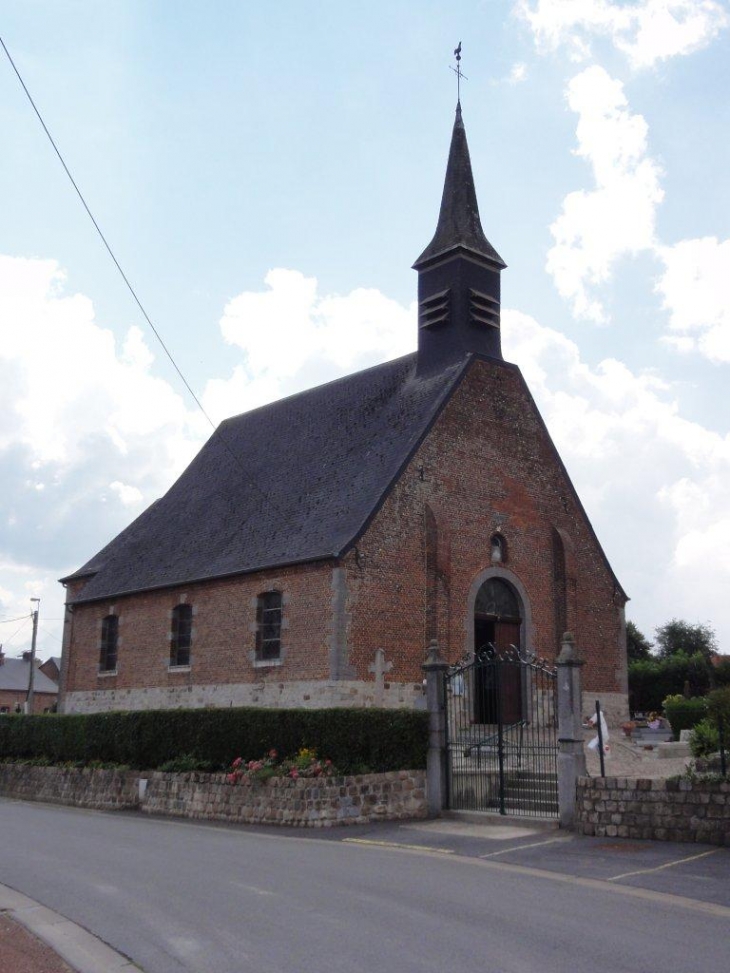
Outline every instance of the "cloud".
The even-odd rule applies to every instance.
[[[373,289],[359,288],[346,295],[319,295],[317,278],[307,277],[295,270],[273,269],[265,276],[266,290],[243,292],[229,302],[220,323],[223,338],[243,351],[243,361],[228,379],[210,380],[204,392],[205,407],[218,415],[235,414],[352,371],[413,351],[416,329],[416,305],[406,308]]]
[[[550,228],[555,243],[548,253],[547,267],[561,296],[569,301],[576,316],[599,323],[607,321],[607,314],[596,290],[609,279],[617,261],[624,256],[638,253],[654,246],[656,208],[663,198],[660,167],[647,155],[647,124],[642,116],[630,112],[621,82],[613,78],[600,66],[592,66],[574,77],[568,84],[567,99],[570,109],[578,114],[576,154],[591,165],[596,189],[573,191],[565,197],[561,213]]]
[[[636,374],[616,359],[607,359],[592,368],[583,361],[575,343],[518,311],[503,311],[503,339],[507,358],[518,362],[618,576],[634,600],[629,613],[649,628],[672,616],[711,618],[725,643],[730,642],[730,627],[727,622],[726,593],[730,580],[730,496],[726,490],[730,475],[730,438],[684,418],[670,386],[651,371]],[[699,570],[711,562],[712,572]]]
[[[666,339],[681,352],[696,350],[713,362],[730,362],[730,239],[720,242],[715,236],[696,239],[686,239],[673,246],[659,248],[658,253],[664,264],[664,271],[655,288],[663,296],[663,306],[670,314],[669,322],[670,336]]]
[[[78,567],[129,522],[131,509],[158,496],[190,460],[206,437],[205,422],[197,411],[187,408],[180,395],[165,381],[152,373],[153,357],[139,328],[131,327],[119,347],[112,332],[97,323],[92,302],[85,295],[69,293],[65,273],[55,261],[0,256],[0,476],[3,486],[0,502],[0,585],[6,592],[0,600],[0,615],[9,617],[27,610],[30,594],[43,596],[43,612],[50,618],[47,650],[57,649],[63,592],[56,578]]]
[[[730,22],[727,9],[719,0],[635,0],[631,3],[614,0],[517,0],[515,11],[531,28],[539,49],[554,50],[566,46],[573,61],[582,61],[592,56],[592,42],[603,37],[625,56],[634,69],[648,68],[673,57],[687,55],[708,45]]]

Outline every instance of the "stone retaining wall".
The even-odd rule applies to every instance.
[[[576,806],[576,829],[579,833],[604,837],[621,837],[730,845],[730,781],[705,781],[680,778],[670,779],[583,778],[578,779]]]
[[[150,775],[145,798],[140,809],[145,812],[204,819],[310,827],[368,823],[374,820],[391,820],[426,817],[425,772],[401,771],[348,777],[303,779],[274,778],[265,783],[229,785],[224,774],[208,775],[194,773],[173,775],[156,772]]]
[[[335,825],[368,823],[375,820],[392,820],[427,817],[425,771],[401,771],[345,777],[304,779],[275,778],[265,783],[229,785],[224,774],[149,772],[29,766],[2,764],[0,768],[0,795],[18,799],[101,809],[138,809],[144,813],[244,823],[261,823],[305,827],[329,827]]]
[[[138,772],[100,769],[32,766],[19,764],[0,764],[0,795],[17,799],[100,809],[120,809],[133,808],[138,805]]]

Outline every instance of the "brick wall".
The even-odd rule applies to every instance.
[[[0,711],[7,706],[7,712],[11,713],[15,712],[16,703],[23,708],[26,701],[26,691],[0,690]],[[51,709],[56,702],[58,697],[56,693],[42,693],[34,692],[33,709],[33,714],[41,714],[46,711]]]
[[[192,585],[161,592],[150,592],[97,603],[77,605],[72,612],[69,657],[65,677],[65,694],[71,705],[64,703],[65,711],[72,711],[75,693],[87,701],[97,699],[102,709],[104,697],[126,699],[128,707],[130,691],[153,690],[158,707],[160,694],[176,700],[175,705],[210,705],[209,701],[197,691],[200,687],[246,685],[254,697],[254,687],[265,693],[270,685],[305,680],[326,680],[329,675],[329,646],[332,593],[332,565],[323,563]],[[262,591],[280,589],[284,595],[281,662],[274,664],[254,663],[256,628],[256,598]],[[193,606],[193,632],[190,667],[170,668],[171,611],[181,601]],[[119,616],[118,662],[114,674],[99,673],[99,650],[102,618],[111,612]],[[232,705],[222,691],[219,705]],[[145,706],[143,694],[135,693],[138,703]]]
[[[275,778],[265,783],[230,785],[223,774],[177,774],[154,772],[144,777],[137,771],[44,767],[0,764],[0,794],[11,798],[100,809],[138,809],[145,813],[252,824],[258,823],[315,828],[367,823],[372,821],[422,818],[427,816],[425,771],[401,771],[325,779],[293,780],[286,778]]]
[[[621,837],[730,845],[730,782],[673,779],[579,778],[577,788],[576,829],[579,833],[604,837]]]
[[[574,634],[582,656],[587,660],[582,676],[587,693],[618,693],[626,717],[626,679],[622,599],[592,532],[553,451],[529,392],[517,370],[496,362],[477,361],[394,488],[358,546],[359,558],[347,557],[350,659],[362,679],[377,647],[382,647],[392,664],[390,679],[415,680],[435,617],[436,636],[447,659],[452,662],[473,648],[473,600],[480,581],[490,569],[526,593],[526,647],[552,660],[558,654],[563,619]],[[492,565],[489,540],[498,529],[505,540],[506,562]],[[430,569],[434,542],[431,515],[436,523],[436,570]],[[556,548],[564,550],[564,563],[555,565]]]

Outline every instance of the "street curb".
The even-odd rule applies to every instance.
[[[0,911],[5,912],[50,947],[70,966],[79,973],[133,973],[140,970],[131,960],[115,950],[80,926],[10,887],[0,884]]]

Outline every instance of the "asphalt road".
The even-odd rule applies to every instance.
[[[326,834],[237,828],[37,805],[0,799],[0,883],[13,887],[85,927],[151,973],[322,973],[323,969],[345,973],[463,973],[583,973],[657,973],[727,973],[730,936],[730,851],[699,846],[601,841],[500,829],[490,832],[449,822],[339,830]]]

